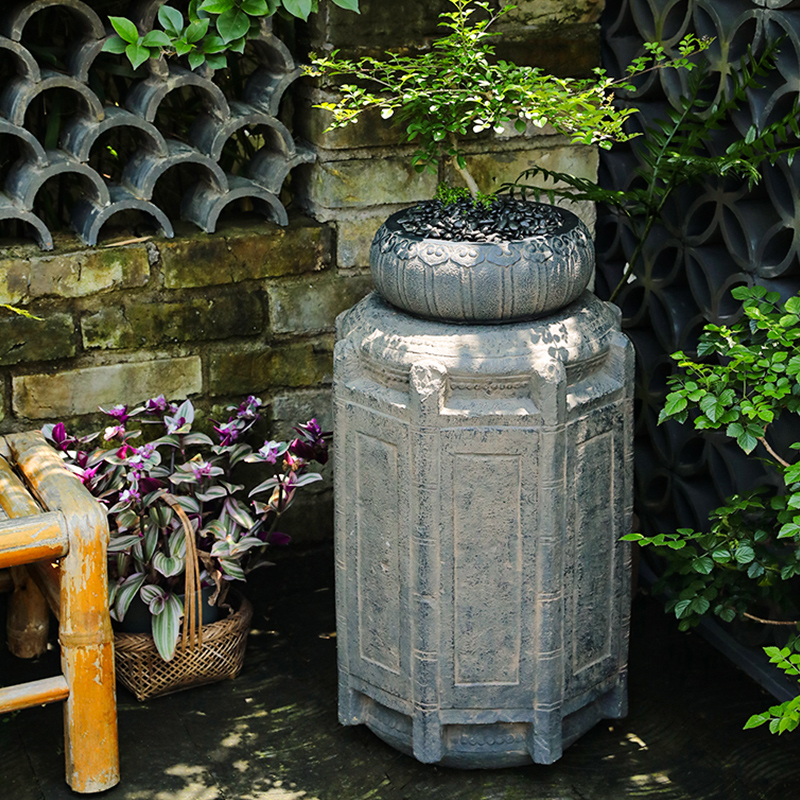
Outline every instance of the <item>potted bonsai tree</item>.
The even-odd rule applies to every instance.
[[[382,117],[403,125],[406,140],[419,146],[413,157],[416,169],[437,171],[440,162],[450,163],[465,185],[460,189],[441,186],[436,199],[393,215],[378,232],[372,246],[371,263],[376,290],[394,305],[421,316],[458,321],[505,321],[537,317],[573,301],[583,290],[591,277],[594,260],[590,234],[576,216],[561,208],[514,199],[482,195],[468,168],[462,144],[465,138],[514,126],[517,130],[548,125],[574,142],[607,147],[636,135],[626,131],[625,122],[637,109],[614,106],[614,92],[633,89],[631,80],[649,70],[667,68],[693,69],[691,56],[709,44],[691,36],[680,43],[676,58],[668,58],[660,44],[647,44],[647,54],[631,63],[624,78],[615,81],[599,68],[587,79],[560,78],[533,67],[520,66],[495,58],[491,26],[514,6],[493,10],[485,0],[450,0],[452,8],[440,15],[440,25],[446,32],[427,52],[412,56],[388,54],[383,61],[368,56],[355,61],[339,58],[338,52],[312,58],[311,75],[354,78],[357,83],[344,83],[338,100],[318,105],[334,114],[331,129],[352,124],[368,109],[379,109]],[[554,250],[559,252],[559,268],[553,268]],[[510,286],[524,287],[524,291],[507,291]]]
[[[141,699],[221,677],[233,676],[240,668],[252,609],[242,597],[232,605],[227,602],[229,587],[266,562],[263,552],[268,545],[285,543],[289,538],[276,529],[281,515],[292,505],[299,489],[322,478],[308,469],[312,461],[327,461],[327,444],[315,419],[296,428],[297,437],[290,441],[265,441],[257,450],[244,440],[260,417],[261,401],[253,396],[231,408],[227,422],[214,425],[214,438],[193,429],[195,414],[191,401],[173,404],[160,395],[135,408],[119,405],[105,411],[111,422],[104,430],[80,437],[69,436],[63,424],[45,426],[42,432],[93,495],[107,507],[111,534],[109,545],[109,601],[112,619],[121,625],[116,637],[117,671],[121,681]],[[207,641],[216,640],[210,651],[213,664],[203,666],[204,622]],[[149,429],[149,436],[131,426],[137,420]],[[187,652],[201,647],[200,656],[189,658]],[[138,607],[139,619],[126,627]]]

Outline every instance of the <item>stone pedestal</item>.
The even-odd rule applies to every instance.
[[[601,719],[625,715],[630,566],[628,546],[618,540],[631,526],[633,348],[620,332],[617,309],[584,292],[574,303],[541,320],[497,325],[450,324],[419,319],[397,311],[374,294],[340,316],[334,361],[337,607],[341,723],[365,724],[384,740],[421,761],[461,767],[491,767],[554,762],[565,747]]]

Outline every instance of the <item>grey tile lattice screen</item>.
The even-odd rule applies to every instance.
[[[689,425],[656,425],[674,363],[668,355],[679,349],[693,350],[704,322],[726,323],[737,319],[741,310],[728,292],[737,285],[759,283],[788,297],[800,290],[800,162],[797,158],[791,167],[784,162],[762,169],[763,180],[752,193],[741,181],[711,181],[679,191],[665,210],[665,223],[653,231],[644,252],[643,265],[620,294],[624,326],[637,352],[636,427],[636,505],[643,529],[649,533],[672,530],[679,525],[707,528],[708,512],[727,496],[773,479],[755,459],[746,457],[722,435],[699,436]],[[739,134],[787,112],[800,89],[800,0],[608,0],[603,21],[605,66],[615,74],[641,51],[643,41],[661,40],[672,45],[688,32],[716,37],[709,55],[719,91],[724,85],[725,64],[740,59],[749,44],[757,48],[765,41],[784,36],[775,70],[764,80],[764,87],[751,95],[749,105],[734,121]],[[598,294],[606,297],[619,280],[635,244],[628,226],[613,214],[602,210],[598,222]],[[675,74],[662,73],[649,78],[632,101],[651,119],[660,117],[667,103],[676,106],[683,86]],[[602,156],[601,179],[605,186],[623,189],[635,180],[636,150],[620,148]],[[800,432],[785,424],[773,432],[773,444],[788,457],[788,442],[800,440]],[[719,140],[707,143],[710,151],[722,146],[729,132],[722,131]]]
[[[233,68],[218,76],[210,69],[189,70],[173,60],[149,63],[132,73],[124,57],[101,53],[104,40],[112,33],[106,14],[123,14],[136,21],[142,31],[150,28],[162,0],[84,3],[79,0],[32,0],[16,4],[3,3],[0,12],[0,158],[3,162],[0,220],[18,220],[27,235],[32,234],[45,251],[54,247],[43,186],[52,179],[65,177],[83,190],[69,194],[69,185],[60,188],[67,222],[87,245],[95,244],[102,226],[119,212],[142,212],[170,238],[173,234],[172,219],[179,216],[212,233],[222,210],[233,201],[247,197],[257,210],[282,225],[288,216],[279,196],[286,176],[295,165],[313,159],[308,149],[298,146],[278,116],[282,95],[300,73],[287,47],[272,32],[270,20],[263,21],[260,35],[250,43]],[[157,187],[164,176],[176,169],[183,173],[174,207],[166,208],[159,201]],[[179,114],[159,113],[174,92],[185,97]],[[233,139],[244,146],[231,173],[225,149]],[[102,15],[91,6],[103,6]]]

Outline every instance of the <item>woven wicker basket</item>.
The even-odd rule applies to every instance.
[[[240,597],[238,610],[231,617],[202,626],[202,645],[183,649],[180,641],[173,660],[166,662],[160,657],[151,634],[115,632],[115,660],[117,679],[141,701],[203,684],[236,677],[242,668],[247,637],[253,612],[252,606],[246,598]]]

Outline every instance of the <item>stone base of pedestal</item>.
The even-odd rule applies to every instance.
[[[601,719],[625,715],[630,572],[629,549],[619,538],[630,530],[632,492],[632,346],[620,332],[617,310],[586,293],[576,302],[542,320],[501,325],[459,325],[422,320],[400,313],[373,294],[339,318],[335,363],[337,627],[340,679],[340,720],[345,724],[366,724],[385,741],[424,762],[469,768],[555,762],[564,748]]]
[[[439,744],[434,744],[433,751],[439,756],[434,762],[444,766],[465,769],[513,767],[535,763],[548,764],[557,761],[563,750],[603,719],[618,719],[627,715],[626,677],[622,675],[616,682],[616,687],[606,691],[562,719],[560,732],[553,733],[560,746],[553,747],[549,740],[537,745],[533,721],[525,722],[489,721],[491,715],[484,713],[463,711],[459,722],[442,725],[439,732]],[[364,724],[381,739],[401,752],[425,761],[421,746],[415,748],[412,717],[394,710],[366,696],[345,699],[344,705],[361,704]],[[509,712],[499,712],[493,716],[507,716]],[[453,720],[456,715],[446,715]]]

